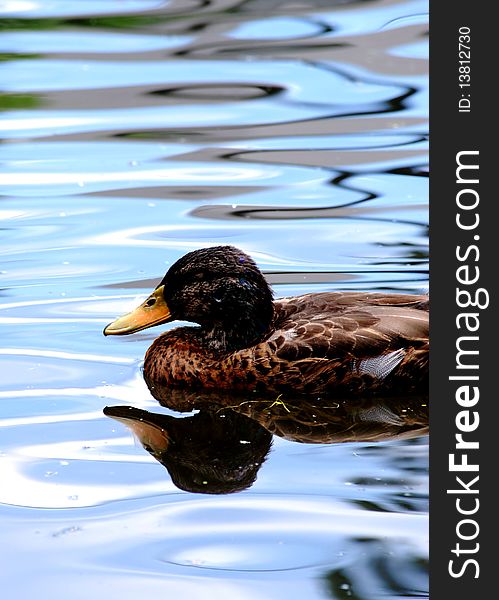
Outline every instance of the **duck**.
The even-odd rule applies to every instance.
[[[149,297],[133,311],[115,320],[104,328],[104,335],[128,335],[152,327],[180,320],[195,324],[170,329],[156,338],[145,354],[142,373],[150,390],[156,385],[177,388],[298,395],[303,394],[321,397],[380,394],[426,393],[428,388],[429,352],[429,295],[354,291],[327,291],[274,299],[273,291],[256,263],[248,254],[229,244],[197,249],[184,255],[172,265]]]

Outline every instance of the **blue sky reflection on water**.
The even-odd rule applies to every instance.
[[[427,597],[427,524],[428,450],[426,430],[397,438],[351,440],[294,438],[289,430],[273,437],[254,484],[240,493],[225,495],[194,494],[181,490],[124,426],[102,414],[105,405],[128,405],[178,418],[190,418],[156,404],[141,377],[141,360],[158,331],[152,330],[127,338],[103,338],[103,325],[144,298],[170,265],[185,252],[204,245],[233,244],[253,255],[280,296],[339,289],[419,292],[428,286],[427,85],[427,3],[419,0],[311,1],[302,5],[284,0],[140,1],[96,0],[81,2],[8,0],[2,4],[0,127],[0,215],[3,221],[1,326],[0,509],[2,588],[6,597],[51,599],[118,597],[133,600],[152,593],[174,598],[378,600]]]

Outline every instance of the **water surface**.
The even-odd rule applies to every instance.
[[[168,0],[9,0],[0,6],[0,80],[0,170],[2,234],[0,434],[2,595],[6,598],[77,599],[118,597],[133,600],[155,594],[170,598],[361,600],[427,597],[427,436],[424,427],[410,435],[393,435],[415,406],[388,407],[381,417],[395,429],[383,438],[294,437],[285,427],[286,409],[277,405],[279,428],[271,418],[256,425],[266,452],[253,484],[234,494],[206,494],[179,489],[165,468],[142,448],[123,424],[102,414],[104,406],[130,406],[179,419],[197,417],[158,405],[142,380],[141,361],[157,330],[125,338],[103,338],[102,326],[143,299],[171,264],[187,251],[206,245],[234,244],[253,256],[272,283],[277,297],[333,289],[417,292],[427,288],[427,5],[425,1]]]

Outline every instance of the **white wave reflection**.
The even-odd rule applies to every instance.
[[[197,104],[195,109],[185,106],[179,106],[101,109],[89,110],[59,110],[56,117],[49,111],[26,110],[22,112],[10,111],[8,119],[0,119],[0,131],[8,132],[10,138],[15,139],[83,133],[111,131],[116,130],[131,132],[146,129],[169,129],[271,124],[283,123],[330,115],[331,107],[317,107],[311,108],[306,105],[294,105],[277,106],[263,99],[250,102],[222,103],[218,105],[206,104]]]
[[[6,0],[0,4],[0,14],[6,17],[18,17],[38,18],[72,16],[105,14],[134,12],[151,10],[168,4],[168,0],[121,0],[118,2],[111,0],[100,0],[96,1],[88,0],[72,0],[70,3],[65,0],[52,0],[49,2],[42,0]]]
[[[0,503],[19,506],[43,508],[71,508],[93,506],[120,498],[132,498],[143,494],[154,495],[165,493],[173,484],[169,485],[167,481],[157,481],[147,484],[143,483],[137,484],[130,483],[114,485],[108,482],[107,485],[83,483],[62,483],[59,478],[56,482],[40,479],[34,479],[23,472],[24,468],[32,464],[32,458],[11,458],[0,460],[0,475],[4,484],[0,493]]]
[[[254,20],[240,24],[229,33],[228,37],[239,39],[268,40],[272,40],[283,39],[287,40],[305,37],[310,37],[320,33],[320,28],[318,24],[304,19],[279,16],[280,17],[273,17],[269,15],[269,18],[262,20]]]
[[[18,317],[0,317],[0,324],[9,324],[13,325],[18,324],[33,324],[56,323],[106,323],[106,319],[94,319],[60,318],[24,317],[26,318]]]
[[[66,360],[89,361],[102,363],[133,364],[137,361],[133,359],[122,357],[114,357],[106,355],[80,353],[44,350],[24,349],[22,350],[10,348],[0,348],[0,355],[19,356],[26,356],[61,359]]]
[[[94,411],[85,413],[35,416],[12,418],[4,418],[0,420],[0,428],[16,427],[47,424],[91,421],[102,418],[102,411]],[[72,390],[67,388],[64,390],[49,390],[51,389],[39,390],[45,392],[42,394],[37,390],[24,390],[20,392],[12,392],[0,391],[0,398],[13,398],[44,397],[47,393],[51,396],[65,396],[69,397],[74,396],[80,397],[90,390],[78,388],[78,390]],[[89,391],[96,391],[95,389]]]
[[[22,31],[16,32],[3,31],[0,40],[0,52],[13,53],[78,53],[79,55],[88,53],[97,54],[139,52],[145,52],[176,47],[186,45],[193,39],[189,36],[167,35],[147,35],[105,32],[100,32],[94,29],[91,33],[76,31],[67,32],[63,31]]]
[[[428,60],[429,44],[428,40],[425,40],[403,45],[391,49],[390,52],[393,56],[398,56],[412,58],[416,58],[424,60]]]
[[[148,168],[137,168],[129,164],[123,165],[122,170],[101,170],[85,171],[70,168],[74,165],[65,164],[65,172],[57,171],[57,165],[50,165],[52,169],[48,171],[35,170],[31,164],[12,165],[9,172],[0,174],[0,183],[4,194],[14,194],[20,196],[47,196],[96,192],[142,187],[171,186],[193,186],[198,185],[227,187],[237,185],[245,185],[254,187],[288,185],[299,183],[317,184],[326,181],[330,174],[327,169],[310,169],[305,167],[254,163],[250,165],[229,163],[222,166],[219,162],[207,163],[189,162],[187,166],[180,166],[176,161],[162,161],[161,167],[152,165]]]
[[[14,390],[0,390],[0,398],[36,398],[59,397],[66,398],[76,397],[80,398],[86,396],[99,399],[99,407],[108,401],[117,401],[141,407],[147,407],[156,404],[152,399],[142,377],[137,373],[135,376],[119,384],[106,383],[102,385],[93,386],[49,388],[42,387]],[[0,427],[8,427],[14,425],[30,425],[34,423],[45,423],[62,422],[66,420],[86,420],[88,413],[82,414],[69,411],[65,412],[48,415],[40,415],[36,414],[23,417],[6,418],[0,419]],[[102,419],[102,412],[90,412],[94,419],[98,414]]]
[[[193,151],[199,149],[201,145],[177,141],[176,143],[135,141],[129,142],[123,140],[119,141],[91,141],[37,142],[36,148],[30,143],[19,143],[0,146],[0,158],[6,166],[20,169],[24,166],[30,171],[35,167],[51,170],[67,171],[69,166],[76,166],[80,168],[84,165],[96,170],[104,171],[112,165],[129,166],[136,166],[144,161],[152,161]],[[100,163],[98,159],[107,159],[104,165]]]
[[[6,16],[10,16],[17,13],[21,13],[34,10],[40,5],[36,2],[27,0],[8,0],[0,5],[0,14]]]
[[[91,446],[82,446],[82,440],[74,440],[63,442],[59,442],[48,444],[39,444],[26,446],[22,446],[16,449],[16,455],[20,457],[30,457],[37,460],[48,459],[52,459],[63,460],[64,462],[78,460],[108,462],[147,463],[152,465],[156,465],[155,461],[148,453],[134,454],[130,453],[124,454],[124,451],[131,449],[129,437],[114,437],[110,438],[93,440],[90,442]],[[93,415],[89,412],[89,416]],[[91,454],[88,450],[92,450]]]
[[[150,183],[155,185],[165,182],[178,185],[194,184],[204,182],[208,184],[213,183],[229,185],[243,182],[258,185],[259,181],[278,178],[281,174],[278,169],[268,169],[251,167],[233,166],[228,165],[227,167],[199,165],[193,164],[189,167],[181,168],[176,164],[160,169],[132,169],[126,172],[120,172],[106,171],[101,173],[91,172],[48,173],[31,171],[27,173],[23,173],[22,184],[19,183],[19,172],[13,172],[0,174],[0,185],[7,187],[7,193],[20,192],[23,187],[44,185],[49,186],[80,183],[86,186],[96,183],[110,183],[117,184],[127,182],[135,184],[139,181],[143,184]]]
[[[29,117],[20,115],[16,118],[12,118],[0,120],[0,132],[8,132],[12,134],[24,131],[31,131],[42,128],[56,128],[80,127],[83,131],[89,126],[95,124],[95,118],[73,115],[65,117],[59,117],[49,116],[45,113],[42,115]]]
[[[89,297],[87,296],[79,297],[37,300],[19,301],[0,304],[0,310],[7,309],[37,306],[67,304],[92,303],[101,300],[114,300],[127,298],[130,296],[122,293],[117,295],[101,296],[97,295]]]

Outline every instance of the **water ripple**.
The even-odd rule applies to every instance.
[[[164,468],[123,427],[102,414],[105,405],[138,407],[181,420],[184,416],[156,404],[142,378],[141,361],[156,332],[103,340],[102,326],[143,299],[177,257],[197,247],[231,243],[252,254],[279,296],[338,289],[418,292],[428,286],[428,184],[427,3],[422,0],[312,0],[303,4],[285,0],[9,0],[1,4],[0,185],[3,228],[0,361],[2,365],[0,469],[3,483],[0,499],[5,595],[28,598],[35,585],[40,598],[100,597],[104,588],[127,600],[155,593],[174,598],[269,599],[427,597],[427,439],[423,432],[379,442],[301,443],[275,436],[252,488],[229,496],[198,495],[179,490]]]

